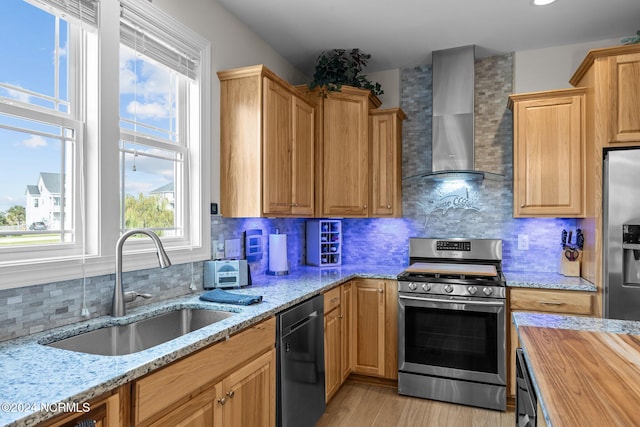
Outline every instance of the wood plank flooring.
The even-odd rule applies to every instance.
[[[515,416],[512,408],[506,412],[496,411],[398,395],[395,388],[357,382],[348,380],[328,404],[324,414],[315,427],[371,427],[375,426],[384,427],[414,427],[423,426],[446,427],[512,427],[515,422]]]

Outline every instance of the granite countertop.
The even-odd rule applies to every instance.
[[[540,272],[525,272],[505,271],[504,274],[507,280],[507,287],[519,287],[545,289],[584,291],[596,292],[596,286],[590,282],[580,277],[574,277],[564,276],[558,273]]]
[[[103,394],[144,375],[194,351],[221,340],[230,335],[268,318],[293,305],[356,277],[390,279],[395,280],[404,267],[400,266],[366,265],[350,265],[336,268],[300,267],[292,270],[288,276],[254,275],[252,287],[229,290],[235,293],[264,296],[261,303],[248,306],[242,306],[204,302],[199,300],[201,292],[132,309],[124,318],[116,319],[105,316],[0,343],[0,426],[32,425],[56,415],[49,407],[59,403],[81,403]],[[165,343],[134,354],[119,356],[101,356],[68,351],[42,345],[65,337],[106,326],[126,323],[180,308],[202,308],[223,310],[235,312],[233,316]]]
[[[593,425],[613,424],[622,425],[636,422],[637,402],[640,397],[640,389],[636,384],[640,383],[640,345],[637,340],[640,333],[640,322],[609,319],[517,312],[513,317],[529,368],[534,388],[545,420],[549,426],[579,425],[586,419],[593,421]]]

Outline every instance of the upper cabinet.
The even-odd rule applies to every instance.
[[[397,107],[392,109],[373,110],[369,112],[370,122],[370,163],[371,183],[370,198],[371,216],[380,217],[402,217],[402,185],[401,181],[402,145],[402,121],[407,118],[403,111]]]
[[[584,184],[585,166],[585,88],[569,89],[511,95],[509,99],[509,106],[513,111],[514,133],[514,217],[585,217],[585,188]]]
[[[370,185],[369,142],[369,111],[378,107],[382,102],[367,90],[342,85],[341,92],[328,92],[322,95],[316,90],[311,92],[304,86],[298,87],[307,94],[307,99],[316,104],[316,188],[318,212],[318,217],[368,217],[370,213],[369,200]]]
[[[591,50],[570,80],[571,85],[593,88],[592,101],[594,116],[597,120],[594,124],[602,136],[606,134],[606,140],[598,142],[602,145],[640,145],[640,45],[627,45],[610,48]]]
[[[225,71],[217,73],[221,83],[221,144],[220,157],[221,195],[220,210],[223,216],[230,217],[287,216],[314,216],[314,109],[295,88],[280,78],[263,65]]]

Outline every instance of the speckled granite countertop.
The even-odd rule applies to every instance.
[[[573,331],[581,331],[600,334],[611,334],[640,335],[640,322],[586,317],[568,316],[520,312],[516,312],[512,315],[521,340],[522,327],[528,327],[559,329]],[[541,378],[536,378],[536,374],[543,375],[543,373],[530,369],[531,378],[542,409],[545,420],[549,426],[554,425],[549,415],[549,402],[545,402],[545,393],[540,386]],[[527,349],[526,344],[523,348],[526,361],[531,365],[533,351],[545,351],[545,349]],[[622,359],[632,356],[630,352],[621,352]],[[619,387],[624,388],[628,387],[624,383],[625,378],[621,378]],[[625,347],[615,342],[613,348],[619,350]],[[577,390],[579,398],[582,391]],[[574,360],[574,364],[579,362]],[[613,387],[617,386],[613,383]]]
[[[590,282],[580,277],[572,277],[564,276],[558,273],[538,272],[517,272],[505,271],[504,274],[507,280],[507,287],[520,287],[546,289],[585,291],[596,292],[596,286]]]
[[[252,286],[230,291],[250,295],[263,295],[262,303],[249,306],[242,306],[201,302],[198,297],[202,292],[133,309],[122,319],[116,319],[106,316],[79,323],[0,343],[0,426],[31,426],[56,414],[48,411],[47,405],[60,403],[80,403],[91,399],[167,364],[194,351],[221,340],[227,336],[270,317],[295,304],[356,277],[394,279],[403,270],[403,266],[358,265],[335,268],[301,267],[294,270],[287,276],[254,276]],[[104,356],[78,353],[45,346],[41,344],[109,325],[129,323],[136,320],[180,308],[209,308],[236,312],[233,316],[165,343],[134,354],[119,356]]]

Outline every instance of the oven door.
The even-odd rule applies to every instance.
[[[506,318],[506,300],[497,299],[439,296],[417,296],[413,294],[399,293],[398,343],[399,347],[398,361],[399,371],[500,385],[506,385],[506,358],[505,354]]]

